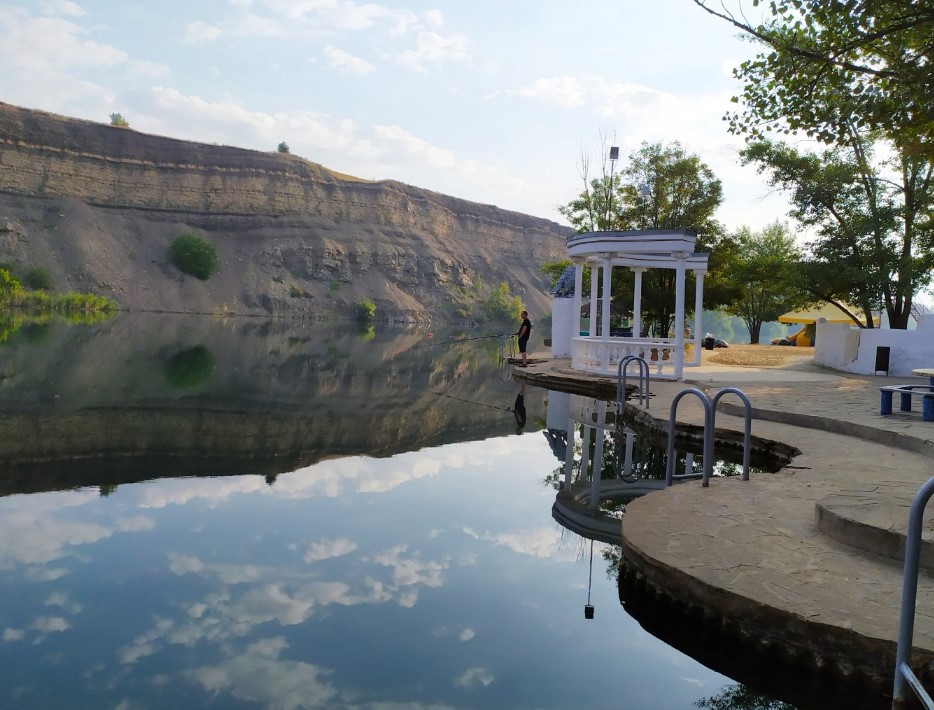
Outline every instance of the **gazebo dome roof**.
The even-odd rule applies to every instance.
[[[570,236],[567,241],[569,257],[590,260],[599,260],[611,258],[615,265],[654,268],[674,268],[678,262],[685,261],[687,268],[694,270],[707,270],[707,253],[695,253],[696,232],[692,230],[630,230],[592,232]]]

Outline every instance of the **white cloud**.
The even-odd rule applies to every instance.
[[[342,73],[355,74],[363,76],[371,73],[376,70],[376,66],[346,51],[329,45],[323,51],[330,67]]]
[[[48,8],[65,16],[37,16],[21,8],[0,7],[0,67],[0,93],[5,101],[80,116],[84,113],[99,114],[100,120],[107,116],[105,109],[115,106],[116,95],[113,87],[121,84],[120,77],[165,75],[169,70],[165,64],[146,61],[134,61],[123,49],[89,38],[90,31],[67,17],[75,18],[81,14],[79,7],[72,2],[51,3]],[[110,76],[105,80],[100,76],[102,71]]]
[[[2,637],[4,641],[18,641],[23,639],[25,635],[25,631],[21,629],[14,629],[9,627],[4,629]]]
[[[111,530],[99,524],[69,520],[60,515],[34,519],[27,508],[18,510],[5,517],[0,527],[0,569],[9,569],[16,563],[39,565],[58,560],[67,555],[70,548],[93,543],[111,536]]]
[[[475,667],[467,670],[459,677],[454,682],[455,686],[462,687],[469,687],[488,686],[494,681],[494,677],[492,673],[489,669],[482,667]]]
[[[205,565],[201,560],[195,557],[174,553],[169,554],[169,568],[172,573],[178,575],[183,575],[189,573],[199,573],[204,569]]]
[[[30,627],[43,633],[63,632],[72,627],[67,620],[61,617],[37,617]]]
[[[115,531],[122,532],[143,532],[155,529],[155,523],[151,518],[144,516],[135,516],[133,517],[119,517],[115,519],[114,524]]]
[[[588,102],[590,95],[590,86],[599,80],[595,77],[560,75],[558,76],[544,77],[537,79],[531,83],[518,89],[515,93],[524,98],[534,99],[569,109],[581,106]]]
[[[57,14],[77,17],[84,14],[84,10],[76,3],[69,0],[57,0],[53,1],[47,0],[39,4],[44,14]]]
[[[545,558],[567,555],[560,551],[561,533],[553,527],[544,527],[517,532],[503,533],[481,533],[468,527],[463,529],[464,534],[477,540],[492,542],[498,546],[506,547],[519,554],[535,557]]]
[[[78,614],[83,610],[83,606],[79,603],[71,602],[66,592],[53,592],[47,596],[43,603],[45,606],[58,607],[71,614]]]
[[[464,628],[458,635],[459,640],[463,642],[469,641],[475,637],[476,633],[474,629],[470,628]]]
[[[310,544],[302,559],[309,563],[341,556],[351,553],[357,549],[357,543],[346,538],[342,538],[334,540],[322,540]]]
[[[388,150],[395,150],[415,158],[434,168],[452,169],[457,165],[453,151],[432,146],[399,126],[384,126],[378,125],[373,127],[377,142]]]
[[[392,8],[372,2],[359,3],[348,0],[262,0],[258,2],[230,2],[241,11],[231,17],[211,23],[200,20],[190,23],[187,37],[197,40],[213,40],[222,35],[239,37],[282,38],[303,38],[352,32],[359,33],[368,31],[397,37],[423,26],[437,26],[440,13],[430,11],[423,22],[412,12]]]
[[[187,24],[185,30],[184,41],[188,43],[193,44],[212,42],[218,39],[222,34],[222,28],[208,24],[200,20],[196,20]]]
[[[237,700],[288,710],[295,708],[324,708],[333,706],[337,692],[329,680],[329,671],[308,663],[280,658],[288,645],[282,637],[260,641],[251,645],[243,652],[213,666],[202,666],[186,673],[187,677],[209,692],[215,694],[228,693]]]
[[[406,545],[400,545],[376,555],[374,559],[377,563],[392,569],[392,581],[398,587],[417,585],[423,585],[429,587],[440,587],[443,583],[442,571],[448,567],[448,562],[422,561],[417,554],[409,557],[403,556],[407,549]]]
[[[399,53],[396,58],[400,64],[420,73],[427,73],[426,64],[439,64],[443,62],[460,62],[470,59],[467,49],[468,41],[467,36],[460,33],[444,36],[432,31],[423,31],[418,34],[415,48]]]

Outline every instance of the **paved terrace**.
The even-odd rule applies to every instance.
[[[738,633],[766,650],[780,647],[783,658],[847,678],[862,678],[874,687],[891,688],[901,595],[904,540],[910,503],[919,486],[934,474],[934,423],[922,421],[920,411],[900,413],[881,417],[879,385],[923,381],[919,379],[847,375],[819,368],[806,358],[782,367],[737,367],[707,364],[686,370],[685,383],[651,381],[650,415],[667,422],[672,398],[684,387],[696,387],[712,394],[725,385],[739,387],[750,398],[754,412],[752,435],[793,445],[803,452],[778,474],[756,474],[746,483],[737,478],[713,479],[708,489],[693,481],[648,495],[628,505],[623,520],[623,575],[687,608],[728,621]],[[934,525],[926,514],[922,571],[919,585],[913,666],[919,667],[934,658]],[[529,368],[515,370],[515,378],[554,388],[558,384],[615,390],[615,380],[576,375],[566,360],[553,360],[544,355],[533,358]],[[716,427],[743,431],[739,397],[727,394],[720,403]],[[678,411],[679,423],[703,424],[703,411],[696,396],[682,398]]]

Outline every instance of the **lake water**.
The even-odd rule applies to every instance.
[[[96,326],[34,325],[18,329],[0,345],[0,532],[0,706],[37,708],[271,707],[276,708],[688,708],[736,695],[743,688],[647,633],[619,602],[613,546],[584,539],[553,521],[554,484],[565,464],[552,432],[546,437],[548,391],[524,391],[525,423],[520,429],[514,409],[521,390],[500,363],[495,339],[445,342],[478,334],[373,333],[312,323],[124,314]],[[587,602],[595,608],[594,620],[583,618]]]

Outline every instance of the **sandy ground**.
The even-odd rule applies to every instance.
[[[812,359],[814,352],[814,347],[781,346],[766,344],[732,344],[727,348],[717,348],[712,351],[702,350],[702,364],[713,364],[755,367],[778,367]]]

